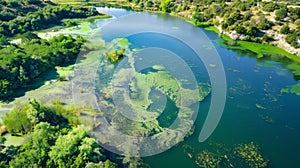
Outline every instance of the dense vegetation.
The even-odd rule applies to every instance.
[[[15,0],[0,0],[0,10],[1,8],[0,16],[0,20],[4,21],[8,21],[18,17],[19,16],[25,16],[27,13],[36,11],[42,7],[52,4],[48,1],[45,1],[45,2],[37,0],[25,0],[21,1]]]
[[[119,157],[121,158],[110,157],[109,153],[100,147],[96,140],[92,136],[87,128],[81,125],[80,126],[79,116],[82,111],[89,111],[88,115],[94,115],[94,111],[87,107],[85,109],[74,107],[67,108],[63,106],[59,100],[54,101],[52,105],[48,105],[40,103],[35,100],[29,100],[28,103],[17,105],[11,112],[7,113],[3,120],[4,123],[7,127],[9,132],[13,134],[27,134],[28,137],[23,145],[19,146],[3,146],[5,138],[1,136],[1,142],[2,146],[0,150],[0,167],[97,167],[112,168],[121,163],[130,166],[131,163],[141,162],[134,159]],[[116,160],[117,164],[109,160]]]
[[[62,5],[58,6],[47,6],[35,12],[31,13],[27,13],[24,17],[20,17],[7,21],[4,20],[0,21],[0,36],[15,36],[15,35],[20,33],[24,33],[28,31],[39,30],[45,28],[47,28],[60,23],[62,19],[69,18],[86,18],[86,17],[98,15],[98,13],[95,8],[83,7],[77,7],[66,5]]]
[[[41,76],[43,73],[48,72],[56,66],[61,65],[65,65],[74,62],[79,52],[81,47],[85,40],[81,37],[74,38],[70,36],[65,36],[61,35],[48,40],[38,38],[35,34],[31,33],[26,33],[22,40],[22,44],[16,45],[11,45],[4,47],[0,51],[0,87],[1,85],[0,94],[0,99],[7,98],[13,94],[13,90],[19,88],[26,87]]]
[[[48,72],[56,66],[63,66],[74,62],[79,52],[82,45],[85,41],[82,37],[61,36],[55,37],[49,40],[40,39],[39,37],[30,31],[33,31],[47,28],[61,23],[62,19],[71,18],[86,18],[86,17],[99,15],[95,8],[91,7],[83,7],[64,5],[57,6],[51,3],[38,0],[28,0],[24,1],[8,0],[0,0],[0,8],[3,9],[0,14],[0,101],[16,94],[12,91],[18,88],[26,88],[42,75],[43,73]],[[17,35],[22,39],[21,44],[17,43],[10,43],[10,37],[14,37]]]

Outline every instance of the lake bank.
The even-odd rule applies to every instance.
[[[274,56],[279,55],[283,55],[290,59],[291,59],[299,63],[299,59],[295,58],[300,56],[295,55],[295,53],[299,53],[297,49],[293,49],[290,47],[286,47],[287,45],[284,39],[280,39],[274,43],[266,44],[241,40],[239,40],[235,38],[233,38],[232,34],[234,34],[239,37],[241,36],[236,33],[230,32],[228,32],[221,30],[220,26],[212,25],[214,29],[208,28],[216,32],[223,37],[223,35],[230,36],[231,40],[235,40],[241,50],[249,50],[253,52],[258,54],[260,58],[264,55],[270,55]],[[117,3],[114,1],[115,2],[110,1],[106,2],[85,2],[74,1],[70,2],[70,3],[78,5],[80,4],[91,5],[96,6],[94,5],[103,6],[114,7],[128,9],[136,11],[154,12],[163,13],[157,9],[159,8],[142,7],[129,2],[123,1]],[[194,20],[192,16],[185,12],[181,12],[175,13],[176,12],[171,12],[170,14],[184,19],[194,24]],[[198,26],[202,27],[211,26],[211,22],[210,25],[206,25],[207,23],[208,22],[203,22],[201,23],[197,23]],[[65,2],[57,0],[56,2],[64,4]],[[278,45],[280,44],[285,44],[283,45]],[[226,40],[226,36],[224,39]]]

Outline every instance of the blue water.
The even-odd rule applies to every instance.
[[[263,156],[270,161],[268,167],[296,167],[299,165],[300,137],[300,116],[299,109],[300,97],[293,94],[280,93],[281,88],[297,83],[292,74],[283,64],[274,61],[258,60],[250,53],[238,51],[234,51],[218,44],[219,36],[213,32],[203,30],[205,34],[213,43],[219,54],[224,66],[227,82],[227,94],[226,105],[222,117],[218,126],[211,136],[203,143],[198,143],[198,136],[202,127],[210,105],[211,96],[209,96],[201,103],[197,119],[195,123],[195,129],[194,134],[189,137],[183,142],[169,150],[158,155],[144,158],[145,162],[152,167],[197,167],[193,159],[189,158],[184,150],[187,145],[192,148],[189,152],[195,154],[200,153],[203,149],[214,150],[223,150],[235,146],[236,144],[254,142],[260,146]],[[167,49],[179,55],[191,68],[198,82],[209,82],[209,78],[206,69],[198,56],[183,43],[177,40],[164,35],[153,32],[145,32],[127,37],[132,44],[132,48],[136,48],[159,47]],[[106,21],[106,24],[122,16],[134,13],[121,9],[104,9],[109,14],[115,14],[116,18]],[[177,24],[190,24],[186,22],[176,22],[180,19],[165,15],[162,17],[157,17],[158,20],[174,21]],[[140,22],[133,26],[144,26]],[[99,21],[99,25],[103,26],[103,21]],[[200,28],[193,27],[190,31]],[[257,108],[259,106],[264,108]]]

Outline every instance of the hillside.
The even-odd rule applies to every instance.
[[[16,0],[0,0],[0,20],[3,21],[8,21],[13,19],[19,16],[24,16],[28,13],[30,12],[34,12],[46,6],[47,5],[52,5],[54,4],[49,1],[45,1],[29,0],[20,1]]]

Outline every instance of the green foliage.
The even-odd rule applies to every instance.
[[[299,30],[300,24],[300,19],[297,19],[294,23],[298,28]],[[300,17],[300,14],[299,15]]]
[[[5,45],[9,45],[9,41],[8,40],[5,36],[1,36],[0,34],[0,50],[1,48],[1,47]]]
[[[274,39],[266,34],[264,34],[262,38],[263,41],[268,43],[269,42],[274,41]]]
[[[286,34],[290,33],[290,29],[288,25],[289,24],[285,24],[280,30],[281,35],[282,34]]]
[[[18,106],[11,111],[12,112],[7,113],[3,119],[3,123],[7,126],[8,131],[12,134],[16,134],[18,133],[25,134],[31,131],[34,123],[28,118],[27,113],[31,112],[31,110],[35,110],[30,106],[29,105],[25,106],[17,105]]]
[[[284,93],[288,93],[297,94],[295,95],[300,96],[300,84],[299,83],[294,85],[293,85],[286,88],[281,89],[281,92]],[[299,68],[299,65],[298,66]]]
[[[0,81],[0,95],[9,95],[12,93],[11,85],[9,81],[5,79],[1,80]],[[1,96],[0,97],[1,99]]]
[[[205,22],[206,21],[205,17],[201,14],[196,12],[193,16],[193,18],[197,26],[198,21],[199,22]]]
[[[263,10],[267,12],[273,12],[275,10],[279,9],[279,5],[277,3],[269,2],[268,3],[264,3],[263,6]]]
[[[65,36],[61,35],[53,38],[48,41],[43,39],[38,38],[35,34],[28,32],[22,36],[22,44],[16,45],[10,45],[7,47],[0,49],[0,99],[5,99],[13,94],[12,90],[15,89],[25,87],[30,84],[37,79],[44,73],[52,69],[56,66],[60,66],[67,65],[76,61],[77,56],[80,51],[81,47],[85,41],[82,37],[78,37],[74,38],[71,36]]]
[[[55,122],[55,117],[48,115],[49,110],[56,114],[64,115],[68,115],[73,113],[71,108],[62,107],[61,102],[56,99],[51,106],[38,103],[36,100],[31,100],[26,104],[18,105],[11,112],[7,113],[4,124],[7,124],[16,123],[12,126],[15,131],[19,127],[23,129],[26,125],[30,124],[32,126],[27,128],[33,131],[31,132],[27,131],[27,137],[26,142],[19,147],[4,147],[0,148],[0,163],[1,167],[95,167],[116,168],[117,165],[106,158],[106,156],[102,154],[103,151],[95,139],[90,136],[89,133],[84,126],[70,127],[65,127],[66,121],[65,119]],[[5,140],[5,138],[0,138],[2,144]],[[21,123],[24,125],[21,126],[17,123]],[[14,115],[18,113],[18,117]],[[27,120],[24,124],[23,120]],[[8,130],[12,130],[11,126]],[[12,121],[9,123],[6,121]]]
[[[206,150],[204,150],[204,151],[198,154],[196,158],[196,161],[195,161],[197,165],[201,168],[212,168],[219,167],[220,165],[221,158],[216,155],[213,153]]]
[[[20,152],[18,156],[14,158],[14,160],[10,162],[10,166],[13,167],[46,167],[46,162],[49,158],[48,153],[50,150],[51,145],[53,145],[56,137],[55,134],[56,129],[48,123],[46,123],[42,122],[37,125],[36,126],[34,130],[30,135],[30,137],[25,144],[21,147]]]
[[[248,166],[252,168],[262,168],[267,166],[267,162],[263,157],[261,154],[259,147],[254,143],[252,142],[248,144],[241,144],[236,147],[235,150],[234,154],[236,155],[245,161]]]
[[[237,21],[242,19],[242,16],[239,11],[236,11],[232,12],[229,16],[225,18],[225,21],[229,24],[227,25],[232,25]]]
[[[34,99],[33,100],[29,100],[29,102],[24,104],[17,104],[15,108],[11,111],[7,113],[3,119],[3,123],[7,126],[8,131],[13,134],[21,133],[22,134],[26,134],[30,132],[34,127],[36,125],[41,122],[46,122],[52,125],[57,125],[62,124],[67,122],[66,118],[64,116],[69,117],[64,114],[59,114],[58,107],[53,105],[54,106],[49,106],[43,105],[38,102]]]
[[[293,86],[292,87],[290,90],[290,92],[295,94],[299,96],[300,96],[300,84],[297,84]]]
[[[270,29],[273,25],[273,23],[271,21],[267,20],[265,16],[264,15],[260,15],[256,22],[256,24],[259,29],[266,30]]]
[[[0,137],[0,145],[3,145],[5,143],[6,139],[5,137],[1,136]]]
[[[237,33],[242,34],[246,34],[247,30],[244,26],[240,25],[235,28],[235,29]]]
[[[286,42],[290,44],[290,45],[294,47],[298,47],[299,43],[298,45],[298,39],[296,34],[294,33],[290,33],[292,34],[287,34],[286,38],[285,39]]]
[[[16,18],[7,22],[3,22],[0,26],[0,34],[7,36],[13,36],[17,34],[24,33],[28,31],[38,30],[50,27],[54,25],[55,24],[60,24],[62,19],[69,18],[85,18],[91,16],[95,16],[99,14],[94,7],[84,7],[64,5],[59,5],[61,6],[47,6],[35,12],[31,13],[27,13],[25,17],[21,18]]]
[[[162,0],[160,4],[160,10],[164,12],[170,12],[170,7],[171,1],[169,0]]]
[[[260,30],[256,27],[254,26],[250,26],[246,28],[246,34],[250,36],[255,36],[259,31]]]
[[[48,2],[40,0],[24,0],[20,1],[16,0],[0,0],[0,4],[2,8],[0,14],[0,20],[5,21],[9,21],[16,18],[18,16],[25,16],[27,13],[36,11],[40,8],[48,4]]]
[[[121,60],[124,56],[125,48],[121,48],[120,50],[116,50],[116,49],[108,51],[109,52],[105,53],[105,55],[110,62],[115,63]]]
[[[76,21],[72,21],[71,19],[66,19],[68,20],[64,20],[63,23],[64,23],[66,27],[70,27],[78,25]]]
[[[297,21],[295,20],[300,19],[300,8],[289,8],[288,7],[289,17],[292,21]]]
[[[1,11],[0,14],[0,20],[4,21],[8,21],[14,19],[16,17],[15,13],[14,13],[10,11]]]
[[[281,8],[275,12],[276,17],[274,18],[277,20],[281,20],[285,18],[286,16],[287,18],[288,10],[286,7],[282,7],[284,8]]]
[[[0,151],[0,167],[10,167],[8,166],[10,161],[17,155],[18,155],[18,153],[19,147],[11,145],[10,146],[6,146],[6,147],[1,146]]]
[[[99,146],[94,139],[93,139],[89,137],[87,131],[82,126],[75,128],[66,135],[59,136],[54,146],[51,147],[51,151],[49,153],[49,158],[51,158],[47,161],[47,165],[50,167],[83,167],[85,166],[87,162],[92,162],[96,163],[105,158],[103,156],[101,153],[101,150]]]

